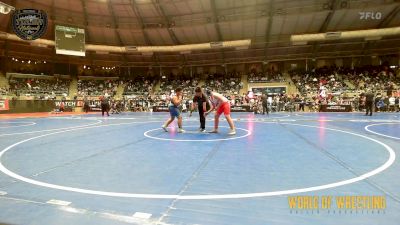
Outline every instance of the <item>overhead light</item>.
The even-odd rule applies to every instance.
[[[224,48],[237,47],[242,47],[247,46],[247,47],[251,45],[251,39],[244,39],[246,40],[241,40],[227,41],[223,41],[222,44]]]
[[[251,45],[251,39],[246,39],[242,40],[238,40],[207,43],[189,44],[166,46],[115,46],[101,45],[85,44],[85,51],[94,51],[98,54],[120,53],[133,52],[139,52],[143,55],[150,56],[155,52],[177,52],[192,51],[206,50],[214,48],[231,48],[249,46]],[[55,46],[55,41],[51,40],[43,39],[36,39],[35,42],[35,46],[44,47],[51,46]],[[0,38],[6,38],[7,40],[18,41],[22,41],[19,37],[14,34],[5,33],[0,32]],[[82,52],[82,56],[84,56],[84,52]],[[56,49],[58,51],[62,50]]]
[[[14,7],[9,5],[2,2],[0,2],[0,13],[3,14],[8,14],[12,11],[16,9]]]
[[[136,46],[125,46],[125,50],[128,52],[137,52],[138,51],[138,47]]]
[[[84,65],[83,68],[86,69],[86,65]]]
[[[345,39],[360,38],[376,40],[376,38],[380,37],[379,38],[387,36],[398,35],[400,34],[400,27],[393,27],[389,28],[375,29],[349,31],[337,32],[319,33],[309,34],[291,35],[290,39],[293,43],[296,42],[320,41],[324,41],[329,40],[332,38],[341,40]]]
[[[326,32],[325,34],[325,38],[328,39],[332,40],[335,39],[339,39],[341,36],[341,32]]]
[[[223,42],[210,42],[210,47],[213,48],[219,48],[223,47]]]

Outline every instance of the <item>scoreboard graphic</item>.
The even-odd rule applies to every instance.
[[[60,54],[78,56],[85,56],[85,30],[81,28],[71,27],[59,25],[55,25],[55,36],[56,54]]]

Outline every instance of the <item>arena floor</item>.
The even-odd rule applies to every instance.
[[[126,113],[103,118],[97,114],[77,116],[71,115],[40,118],[0,119],[0,223],[49,225],[80,224],[106,225],[113,224],[142,224],[253,225],[280,224],[301,225],[374,224],[397,225],[400,218],[400,162],[394,158],[400,151],[400,113],[379,113],[369,118],[360,113],[314,113],[272,114],[268,116],[241,113],[233,114],[238,130],[237,136],[228,136],[227,121],[221,121],[221,134],[197,133],[198,117],[184,118],[184,128],[189,132],[179,135],[173,127],[168,134],[159,128],[168,115],[163,113]],[[311,196],[321,198],[325,196],[385,196],[387,208],[375,210],[368,209],[358,210],[333,208],[325,209],[320,207],[309,209],[290,208],[288,201],[290,196]],[[211,130],[212,120],[206,126]]]

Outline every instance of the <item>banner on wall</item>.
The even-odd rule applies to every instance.
[[[351,112],[352,110],[352,109],[351,105],[322,105],[321,104],[319,112]]]
[[[83,107],[84,103],[83,100],[56,100],[54,103],[56,108],[60,107],[60,106],[62,102],[64,103],[64,107],[67,108]],[[94,101],[90,101],[92,102],[95,102],[99,104],[100,104],[100,101],[98,100]]]
[[[169,112],[169,107],[167,106],[153,106],[153,112]]]
[[[251,108],[249,107],[251,106],[247,106],[248,105],[244,106],[231,106],[231,112],[252,112]]]
[[[3,111],[8,111],[9,109],[9,104],[7,99],[3,100],[0,100],[0,110]]]
[[[286,91],[286,87],[280,86],[282,87],[252,87],[251,90],[252,90],[254,94],[265,94],[270,95],[283,94],[287,93]]]

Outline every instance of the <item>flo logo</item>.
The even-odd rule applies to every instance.
[[[29,9],[22,9],[20,10],[15,10],[12,16],[12,26],[14,31],[19,38],[26,40],[33,40],[37,39],[41,37],[45,34],[47,27],[47,14],[43,10]]]
[[[359,12],[360,18],[360,20],[380,20],[382,17],[382,13],[380,12]]]

